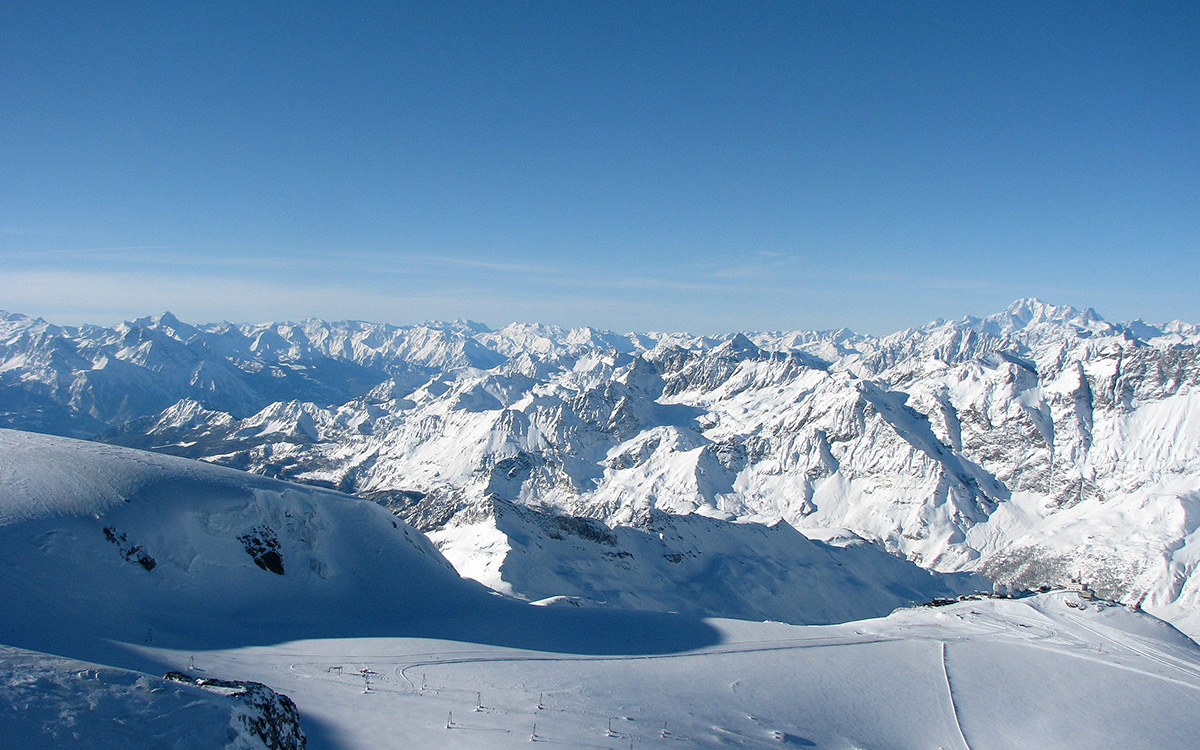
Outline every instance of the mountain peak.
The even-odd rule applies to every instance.
[[[1109,328],[1108,324],[1090,307],[1082,310],[1068,305],[1054,305],[1035,297],[1017,299],[1003,311],[983,318],[979,323],[983,330],[999,335],[1004,335],[1046,324],[1071,326],[1080,329]]]
[[[475,333],[490,333],[493,329],[483,323],[468,318],[460,317],[451,322],[452,324],[461,329]]]
[[[1069,305],[1057,305],[1046,302],[1036,297],[1020,298],[1007,307],[1003,313],[1026,319],[1030,322],[1037,322],[1055,320],[1067,320],[1081,317],[1090,321],[1098,321],[1103,319],[1091,308],[1079,309]]]
[[[739,358],[750,357],[757,357],[762,353],[762,349],[759,347],[744,334],[739,332],[734,334],[721,344],[714,348],[714,352],[724,355],[731,355]]]
[[[132,329],[145,329],[161,331],[170,337],[182,340],[198,333],[200,331],[189,324],[182,322],[172,312],[166,311],[159,315],[139,318],[122,325]]]

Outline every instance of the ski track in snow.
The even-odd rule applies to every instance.
[[[902,641],[902,637],[864,636],[859,637],[836,636],[789,639],[782,641],[761,641],[733,643],[691,652],[658,654],[604,655],[565,655],[547,656],[527,654],[470,656],[471,653],[489,654],[485,652],[451,651],[401,655],[378,655],[375,660],[410,658],[415,655],[428,657],[424,660],[412,661],[394,668],[393,674],[406,684],[408,692],[418,692],[407,672],[423,667],[471,664],[535,662],[625,662],[701,658],[714,656],[774,651],[788,651],[811,648],[826,648]],[[323,662],[297,662],[289,665],[290,670],[309,677],[317,676],[333,665]],[[334,658],[338,654],[330,653],[300,654],[312,658],[323,657]],[[302,667],[319,668],[305,672]]]
[[[382,672],[377,679],[387,684],[378,691],[413,695],[456,696],[472,701],[479,685],[444,681],[422,688],[413,677],[417,669],[431,676],[440,667],[510,664],[619,663],[688,660],[703,660],[708,657],[769,652],[799,652],[807,649],[848,648],[877,644],[935,640],[919,633],[906,637],[859,631],[819,636],[761,641],[734,642],[686,653],[641,655],[550,655],[453,650],[361,655],[355,664],[369,662],[372,669]],[[1174,658],[1132,645],[1136,639],[1118,631],[1102,632],[1074,617],[1066,618],[1071,626],[1096,637],[1100,643],[1117,643],[1131,654],[1196,680],[1195,683],[1117,661],[1113,649],[1097,652],[1096,646],[1077,636],[1070,637],[1040,622],[1040,631],[1029,627],[1033,617],[994,612],[997,621],[953,619],[965,628],[958,641],[984,643],[996,638],[1031,649],[1042,650],[1167,683],[1182,690],[1188,701],[1200,705],[1200,669],[1191,669]],[[484,700],[480,708],[455,710],[455,730],[515,734],[521,731],[511,725],[522,718],[510,708],[492,708]],[[944,701],[961,750],[974,750],[959,717],[961,712],[947,655],[952,645],[944,636],[937,638],[937,671],[944,688]],[[341,681],[358,678],[352,671],[334,675],[330,668],[340,666],[329,661],[309,661],[305,659],[338,659],[346,654],[310,651],[292,654],[288,670],[300,678]],[[539,735],[537,740],[583,747],[613,747],[573,737],[569,740]],[[574,705],[568,712],[602,723],[609,714]],[[759,737],[746,735],[745,741],[756,747]],[[643,733],[641,740],[668,740]],[[691,742],[677,734],[673,740]]]
[[[954,692],[946,660],[946,641],[939,641],[939,657],[942,673],[945,683],[950,710],[956,727],[963,746],[963,750],[972,750],[963,731],[959,718],[959,712],[955,701]]]
[[[731,644],[727,646],[710,648],[701,651],[666,654],[604,656],[505,656],[454,658],[415,662],[396,669],[396,673],[412,688],[412,680],[406,676],[410,669],[438,665],[512,662],[623,662],[697,658],[713,656],[773,651],[788,651],[809,648],[825,648],[891,642],[902,640],[898,638],[875,637],[856,639],[843,638],[822,639],[797,639],[779,643]],[[827,642],[799,642],[823,640]]]
[[[1200,681],[1200,669],[1191,667],[1167,655],[1134,645],[1134,640],[1115,631],[1104,633],[1089,625],[1080,618],[1071,617],[1073,624],[1083,630],[1096,636],[1102,643],[1107,641],[1127,650],[1141,657],[1158,663]],[[1181,680],[1177,680],[1161,675],[1152,675],[1164,680],[1171,681],[1194,690],[1200,690],[1198,686]],[[1122,668],[1129,669],[1129,667],[1113,664]]]

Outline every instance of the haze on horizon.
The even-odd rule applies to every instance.
[[[1200,50],[1200,7],[1183,1],[1140,8],[1114,3],[971,7],[947,2],[900,8],[882,4],[337,4],[78,5],[50,2],[0,8],[0,90],[7,112],[0,130],[0,308],[67,323],[112,323],[169,309],[185,320],[363,319],[395,323],[470,317],[498,327],[515,320],[627,330],[851,329],[879,335],[939,318],[992,314],[1022,296],[1095,309],[1108,320],[1200,321],[1196,263],[1200,256]]]

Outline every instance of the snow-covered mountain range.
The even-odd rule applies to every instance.
[[[1109,323],[1093,312],[1022,299],[998,315],[934,323],[880,338],[841,331],[738,334],[708,337],[514,325],[495,331],[471,322],[399,327],[361,322],[191,326],[167,314],[110,328],[57,326],[13,314],[0,320],[0,423],[17,428],[88,437],[178,454],[350,492],[376,500],[428,534],[461,572],[526,599],[561,597],[669,609],[806,622],[836,621],[843,615],[817,606],[787,609],[797,587],[775,585],[818,556],[887,551],[939,573],[982,571],[995,581],[1026,587],[1080,579],[1102,594],[1158,613],[1194,633],[1200,632],[1197,526],[1200,522],[1200,327],[1188,324]],[[713,579],[776,594],[745,598],[725,609],[685,592]],[[789,542],[779,520],[801,531]]]

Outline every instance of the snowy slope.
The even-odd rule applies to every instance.
[[[892,555],[848,532],[829,543],[810,539],[786,524],[739,523],[692,514],[683,517],[650,510],[632,524],[611,529],[592,519],[546,513],[494,498],[491,511],[476,523],[430,532],[430,538],[462,574],[498,590],[532,601],[565,597],[578,606],[603,606],[755,620],[775,619],[796,624],[825,624],[885,615],[900,607],[992,588],[981,576],[933,573]]]
[[[195,461],[71,439],[0,430],[0,583],[7,606],[0,614],[0,629],[9,645],[52,653],[64,642],[74,643],[73,656],[101,661],[127,652],[130,643],[194,649],[253,645],[306,637],[422,634],[440,620],[469,612],[482,619],[436,629],[474,641],[539,648],[558,648],[553,626],[563,613],[523,605],[460,577],[425,537],[376,504],[332,492],[297,486]],[[710,643],[715,635],[698,624],[662,625],[651,615],[635,620],[620,611],[593,611],[583,617],[595,624],[595,637],[575,646],[600,653],[631,641],[649,651]]]
[[[827,626],[798,626],[568,607],[537,607],[501,597],[456,576],[428,543],[375,504],[189,461],[68,439],[0,431],[0,596],[0,632],[12,647],[0,648],[0,725],[28,747],[46,746],[42,725],[55,732],[52,747],[252,747],[231,730],[238,720],[223,696],[151,677],[178,669],[190,679],[226,677],[260,682],[296,701],[311,750],[428,747],[492,749],[529,746],[531,740],[575,747],[816,748],[1186,748],[1200,730],[1200,647],[1163,622],[1126,608],[1064,592],[1017,600],[985,599],[899,611],[887,618]]]
[[[1191,747],[1200,728],[1200,649],[1161,621],[1061,592],[1024,600],[971,601],[946,607],[902,611],[888,618],[843,625],[806,627],[714,620],[723,642],[702,649],[663,655],[630,654],[596,657],[472,646],[435,639],[385,639],[297,642],[269,648],[197,654],[197,665],[216,670],[239,669],[287,690],[307,713],[313,748],[518,748],[541,742],[573,747],[738,748],[800,747],[844,750],[861,748],[986,750]],[[360,671],[371,671],[369,693]]]
[[[264,686],[241,684],[237,687],[202,687],[140,673],[0,645],[0,734],[6,747],[19,747],[23,750],[125,750],[129,748],[161,748],[165,750],[210,750],[217,747],[232,750],[300,750],[306,741],[294,704]]]
[[[210,643],[258,642],[265,626],[273,639],[283,633],[316,634],[354,620],[359,628],[378,627],[415,610],[428,613],[446,610],[451,592],[484,596],[466,586],[422,535],[400,524],[376,505],[317,490],[295,487],[223,468],[106,445],[0,430],[0,580],[5,592],[8,643],[44,650],[66,638],[86,633],[97,641],[192,643],[200,631]],[[374,567],[388,574],[364,577],[361,571]]]

